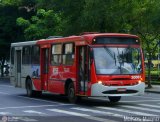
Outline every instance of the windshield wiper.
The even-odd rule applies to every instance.
[[[122,73],[122,64],[124,64],[124,60],[123,57],[124,59],[123,50],[121,55],[118,48],[117,47],[118,56],[118,60],[120,67],[119,65],[120,73],[121,75]],[[122,55],[121,57],[119,56]]]
[[[115,65],[116,67],[116,57],[114,52],[114,57]]]
[[[115,67],[116,65],[116,61],[115,52],[114,55],[112,53],[108,48],[104,46],[105,51],[109,54],[109,55],[115,62]]]

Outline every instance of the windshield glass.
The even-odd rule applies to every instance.
[[[93,48],[95,64],[96,68],[96,73],[99,74],[137,74],[141,73],[142,69],[141,60],[140,49],[138,48],[124,47],[126,48],[118,47],[99,47],[97,48]]]

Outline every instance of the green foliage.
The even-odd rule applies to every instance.
[[[26,39],[30,40],[34,40],[48,37],[48,36],[57,34],[62,30],[59,27],[61,20],[61,14],[56,13],[52,10],[49,10],[47,11],[43,9],[39,9],[38,11],[37,9],[37,12],[35,16],[32,16],[30,20],[26,20],[23,18],[21,18],[21,17],[17,19],[17,24],[22,27],[26,27],[24,31]]]
[[[20,26],[24,27],[24,28],[29,26],[30,24],[30,22],[29,21],[24,19],[25,18],[20,17],[16,20],[18,21],[16,22],[18,26]]]
[[[34,12],[33,13],[33,9],[31,9],[34,6],[33,1],[35,0],[32,0],[32,5],[31,3],[27,3],[26,5],[26,1],[30,2],[29,1],[31,0],[1,0],[0,3],[0,37],[0,62],[4,62],[5,60],[9,60],[9,55],[10,49],[9,51],[10,45],[10,43],[17,41],[21,41],[25,40],[22,28],[19,28],[16,24],[16,19],[20,17],[29,18],[31,17]],[[22,23],[22,19],[19,19],[19,25],[21,21]],[[29,11],[26,9],[30,9],[31,10]],[[3,63],[0,64],[3,65]]]
[[[28,0],[1,0],[0,3],[0,47],[4,50],[6,49],[4,45],[7,45],[13,42],[29,40],[34,40],[48,37],[54,35],[64,35],[62,36],[77,34],[77,35],[83,32],[93,31],[100,32],[115,32],[130,33],[135,34],[140,36],[142,41],[142,45],[148,55],[148,59],[150,60],[157,50],[158,42],[160,39],[160,22],[159,24],[160,18],[160,0],[46,0]]]
[[[9,5],[17,8],[17,17],[16,22],[18,26],[22,35],[24,32],[25,39],[33,39],[44,38],[50,34],[53,35],[54,34],[56,35],[61,34],[65,35],[78,34],[85,31],[109,32],[119,32],[139,34],[144,34],[148,33],[153,36],[160,31],[159,23],[160,17],[159,15],[160,9],[159,7],[160,3],[158,0],[142,0],[144,1],[138,0],[133,1],[125,0],[79,0],[60,0],[62,1],[56,0],[48,0],[46,3],[46,0],[1,0],[0,4],[7,9]],[[31,33],[32,31],[38,33],[34,35]],[[39,30],[45,32],[36,32]],[[12,19],[11,17],[12,22],[16,18]],[[48,32],[49,34],[44,34]],[[145,41],[144,44],[145,46]]]
[[[4,6],[11,5],[18,5],[18,3],[22,0],[1,0],[1,2],[0,0],[1,4],[6,5]]]

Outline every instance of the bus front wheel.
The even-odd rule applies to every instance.
[[[121,97],[122,96],[108,96],[108,97],[111,103],[112,102],[116,102],[120,101]]]
[[[68,87],[68,92],[67,93],[69,102],[72,103],[76,103],[77,101],[77,96],[75,95],[75,91],[73,83],[70,83]]]

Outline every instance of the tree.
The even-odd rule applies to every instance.
[[[140,34],[142,38],[145,42],[145,46],[147,46],[145,48],[148,55],[148,88],[152,88],[151,81],[151,68],[152,66],[151,67],[152,63],[152,58],[157,50],[156,50],[159,45],[159,40],[156,40],[159,38],[159,34],[155,35],[155,34],[148,33],[144,34],[140,33]]]
[[[132,24],[134,28],[133,27],[132,32],[137,32],[135,33],[139,34],[142,39],[143,46],[145,50],[148,55],[148,88],[150,88],[152,87],[151,82],[151,66],[152,58],[157,50],[158,43],[160,30],[160,25],[159,23],[160,17],[158,13],[160,12],[160,10],[158,6],[160,5],[160,2],[156,0],[148,1],[150,0],[146,0],[142,2],[142,1],[137,2],[136,7],[136,14],[133,10],[134,17],[137,19],[131,22],[135,22]]]
[[[138,35],[141,37],[143,47],[149,56],[148,61],[149,67],[151,62],[151,58],[156,51],[157,45],[157,40],[159,40],[160,24],[159,25],[160,17],[160,7],[160,1],[156,0],[130,0],[77,0],[48,0],[46,3],[46,0],[0,0],[0,11],[1,9],[0,18],[1,16],[0,25],[1,23],[0,30],[0,42],[2,46],[3,43],[8,44],[15,41],[12,40],[20,41],[33,40],[43,38],[53,35],[73,35],[78,34],[78,35],[82,32],[92,31],[101,32],[115,32],[130,33]],[[148,76],[149,76],[148,82],[150,85],[150,67]],[[148,86],[151,87],[151,85]]]
[[[17,17],[21,16],[24,17],[28,18],[31,14],[33,11],[28,12],[26,8],[22,8],[22,6],[30,6],[30,4],[28,3],[29,5],[24,5],[24,1],[28,1],[26,0],[1,0],[0,3],[0,22],[0,58],[1,74],[2,78],[4,74],[3,72],[4,64],[4,62],[7,60],[9,60],[10,47],[10,43],[18,41],[20,41],[24,40],[23,31],[16,25],[16,21]]]
[[[30,20],[25,20],[25,19],[21,17],[17,19],[17,25],[22,26],[20,27],[24,28],[25,38],[28,40],[34,40],[48,37],[54,35],[60,34],[61,30],[60,24],[61,20],[61,14],[56,13],[52,10],[49,10],[47,11],[43,9],[39,9],[34,17],[33,15]]]

